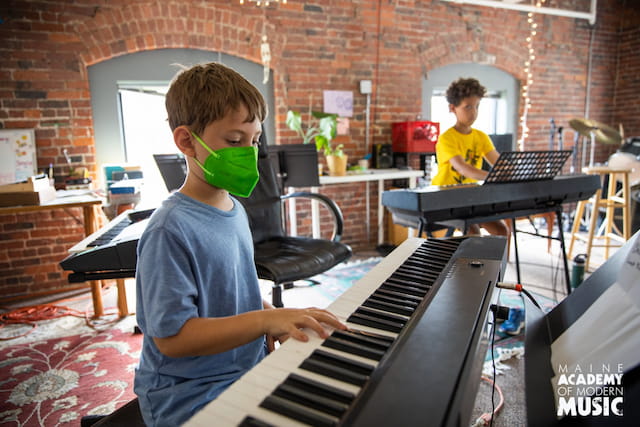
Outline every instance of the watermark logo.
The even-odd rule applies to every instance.
[[[623,370],[622,364],[612,365],[607,364],[599,365],[590,364],[586,366],[577,365],[570,368],[566,365],[559,365],[556,372],[559,374],[556,393],[558,399],[557,406],[557,416],[622,416],[623,396],[623,388],[622,384]]]

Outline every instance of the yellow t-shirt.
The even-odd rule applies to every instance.
[[[438,173],[432,180],[431,185],[448,185],[468,183],[475,183],[477,180],[463,176],[452,167],[450,159],[460,154],[465,162],[479,169],[482,167],[482,161],[484,156],[496,149],[488,135],[481,131],[473,129],[470,134],[462,134],[452,127],[440,135],[436,147],[436,152],[438,164]]]

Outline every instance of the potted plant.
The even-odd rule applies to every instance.
[[[305,144],[315,141],[316,149],[323,152],[326,158],[329,169],[331,175],[346,175],[347,156],[343,151],[343,143],[333,147],[331,142],[337,134],[337,120],[338,116],[335,114],[310,111],[309,125],[304,130],[301,115],[298,111],[289,110],[287,113],[286,123],[289,128],[297,133],[302,139]]]

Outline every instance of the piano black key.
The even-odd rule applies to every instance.
[[[350,404],[355,398],[355,394],[314,380],[294,373],[292,373],[286,378],[285,383],[297,385],[298,387],[302,387],[308,390],[312,390],[315,394],[329,398],[333,400],[347,404]]]
[[[403,286],[408,286],[420,289],[427,290],[431,287],[431,283],[419,282],[414,278],[410,279],[406,276],[404,277],[400,275],[395,275],[388,278],[385,282],[387,284],[391,284]]]
[[[383,350],[375,349],[362,344],[352,342],[332,336],[330,336],[324,341],[322,345],[328,347],[374,360],[380,360],[386,352]]]
[[[426,259],[430,262],[435,264],[442,265],[446,265],[450,252],[446,250],[443,250],[431,248],[419,248],[414,254],[407,262],[417,262]]]
[[[262,407],[288,417],[313,426],[322,427],[331,427],[337,425],[337,420],[331,418],[307,409],[301,406],[282,398],[271,395],[265,398],[260,405]]]
[[[345,357],[319,349],[313,351],[309,359],[319,360],[331,363],[335,366],[344,368],[365,375],[370,375],[374,368],[373,366],[367,363],[361,362]]]
[[[437,277],[440,269],[429,265],[417,265],[413,263],[405,263],[395,271],[403,274],[414,275],[421,277]]]
[[[398,270],[405,274],[415,275],[419,277],[424,277],[429,278],[433,280],[437,279],[441,270],[440,268],[436,269],[431,266],[427,267],[423,267],[411,265],[404,265]]]
[[[317,360],[307,359],[300,366],[300,368],[312,372],[332,378],[361,387],[368,381],[369,377],[368,375],[363,375],[351,372],[346,369],[340,368],[333,366],[329,363]]]
[[[354,313],[369,315],[376,317],[380,319],[402,323],[406,323],[407,317],[386,312],[372,309],[360,306],[356,309]]]
[[[255,417],[251,416],[246,416],[239,425],[239,427],[275,427],[273,425],[257,419]]]
[[[441,271],[446,265],[446,260],[445,262],[441,262],[433,257],[424,255],[426,256],[421,256],[416,258],[415,261],[416,264],[421,264],[430,270],[437,272]]]
[[[301,405],[339,418],[345,413],[348,408],[348,405],[313,393],[293,384],[285,382],[276,388],[272,395],[274,395],[290,401],[295,402]]]
[[[398,284],[393,284],[385,282],[380,287],[380,289],[385,289],[398,292],[400,293],[422,297],[427,293],[427,290],[409,286],[405,286]]]
[[[455,251],[444,250],[440,249],[428,248],[420,248],[409,258],[404,263],[413,264],[418,266],[422,265],[423,266],[436,265],[443,266],[447,264],[451,256]]]
[[[386,301],[382,299],[378,298],[370,297],[363,304],[363,306],[368,307],[374,308],[406,316],[411,316],[415,310],[415,307],[412,307],[392,302]]]
[[[401,331],[405,324],[404,322],[398,322],[385,320],[369,315],[356,312],[349,316],[347,320],[348,322],[370,327],[377,329],[385,330],[391,332],[398,333]]]
[[[394,298],[403,301],[408,304],[414,304],[417,306],[422,300],[422,298],[412,295],[410,295],[392,290],[389,289],[379,288],[371,295],[380,295],[385,296],[389,298]]]
[[[419,305],[420,301],[416,301],[412,299],[407,298],[406,295],[400,295],[383,289],[379,289],[371,294],[370,298],[376,298],[386,302],[411,307],[414,309]]]
[[[105,233],[101,235],[86,246],[93,247],[105,245],[115,238],[121,232],[127,227],[133,223],[128,217],[125,217]]]
[[[382,350],[387,350],[393,343],[395,339],[384,335],[376,334],[359,330],[352,329],[344,331],[336,329],[331,335],[337,337],[350,341],[367,345]]]
[[[364,385],[368,380],[370,375],[373,370],[373,366],[362,363],[320,350],[314,350],[310,357],[304,360],[300,366],[300,368],[359,386]]]

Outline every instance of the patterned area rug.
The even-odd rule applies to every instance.
[[[132,334],[132,318],[128,318],[106,331],[100,332],[90,329],[84,333],[42,340],[33,340],[5,347],[0,350],[0,415],[0,425],[23,426],[78,426],[83,415],[108,414],[133,398],[133,373],[139,358],[142,336]],[[69,319],[61,319],[53,322],[64,323]]]
[[[83,318],[65,317],[53,321],[39,322],[37,328],[24,337],[0,342],[0,426],[79,426],[82,416],[109,414],[135,397],[133,390],[134,370],[138,362],[142,336],[132,334],[136,317],[130,316],[101,333],[87,326]],[[382,258],[372,258],[361,261],[344,263],[325,273],[314,277],[314,285],[300,285],[300,292],[312,292],[313,301],[318,301],[317,306],[330,303],[377,264]],[[1,330],[0,338],[19,335],[30,329],[16,324]],[[296,289],[284,293],[296,293]]]

